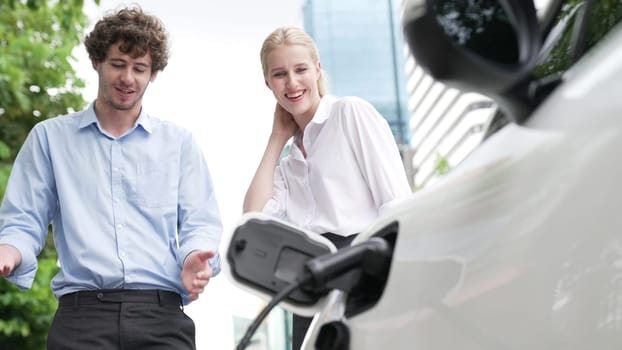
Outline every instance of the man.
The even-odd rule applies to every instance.
[[[21,288],[30,288],[37,269],[36,257],[43,247],[51,222],[61,271],[52,279],[51,287],[60,302],[48,335],[48,349],[195,349],[195,324],[183,311],[182,306],[197,298],[209,281],[221,268],[217,250],[223,229],[209,171],[203,156],[191,133],[171,123],[149,116],[142,107],[142,98],[148,86],[167,65],[169,52],[167,32],[159,19],[134,6],[122,9],[101,19],[84,39],[94,69],[99,75],[98,97],[86,110],[42,121],[32,129],[16,159],[0,211],[0,274]]]

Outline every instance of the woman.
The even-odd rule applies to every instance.
[[[276,104],[272,131],[264,154],[244,199],[244,212],[259,211],[284,219],[303,229],[324,235],[339,248],[348,245],[356,234],[363,230],[398,201],[411,193],[397,146],[387,122],[367,101],[357,97],[338,98],[327,93],[317,48],[311,37],[301,29],[294,27],[283,27],[275,30],[265,39],[260,54],[265,83],[275,96]],[[311,319],[294,316],[293,349],[299,349]],[[287,155],[279,161],[282,151],[293,136],[293,141]]]

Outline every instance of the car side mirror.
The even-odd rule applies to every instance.
[[[332,243],[321,235],[301,230],[285,222],[260,213],[250,213],[243,216],[231,236],[226,255],[227,264],[223,264],[225,273],[237,286],[263,298],[269,300],[276,294],[292,283],[302,274],[305,263],[310,259],[338,251]],[[324,304],[324,299],[316,294],[307,293],[301,289],[297,289],[286,297],[282,302],[287,309],[302,315],[311,316],[320,311]]]
[[[406,41],[417,63],[436,80],[462,90],[479,92],[496,100],[516,121],[520,121],[534,108],[524,93],[517,93],[515,87],[523,83],[535,65],[541,45],[539,26],[534,5],[532,0],[482,0],[466,1],[444,0],[405,0],[402,10],[402,24]]]

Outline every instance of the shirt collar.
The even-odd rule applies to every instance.
[[[306,127],[304,131],[305,135],[309,132],[308,130],[312,129],[311,125],[322,125],[328,119],[330,115],[331,107],[337,98],[332,95],[325,95],[321,98],[317,109],[312,119]],[[301,136],[300,131],[299,131],[294,135],[296,143],[298,142]]]
[[[91,102],[87,109],[83,113],[79,124],[79,128],[81,129],[86,127],[94,123],[97,124],[97,120],[96,115],[94,109],[94,102]]]
[[[94,108],[95,106],[95,102],[91,102],[87,109],[84,112],[81,119],[79,124],[79,128],[81,129],[90,125],[94,123],[99,125],[95,112]],[[152,119],[148,116],[143,107],[141,109],[139,116],[133,128],[134,129],[138,126],[140,126],[149,133],[152,133],[153,125]]]
[[[152,132],[153,127],[153,123],[152,118],[149,117],[145,111],[144,108],[141,108],[141,111],[137,120],[135,126],[139,126],[139,125],[146,131],[151,134]]]
[[[330,116],[331,107],[337,99],[334,95],[324,95],[321,99],[317,109],[312,119],[306,127],[304,131],[305,142],[308,146],[310,136],[312,138],[315,136],[311,136],[317,133],[317,128],[321,128],[321,125],[325,123]],[[289,154],[292,154],[295,159],[305,159],[298,145],[302,136],[299,130],[294,136],[294,141],[292,146],[293,152],[291,149]],[[318,125],[316,127],[312,125]],[[314,129],[314,131],[310,130]]]
[[[317,124],[323,124],[328,118],[330,114],[330,110],[333,103],[336,99],[336,97],[332,95],[325,95],[321,98],[317,109],[310,123]]]

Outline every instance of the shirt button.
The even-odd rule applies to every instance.
[[[117,224],[117,228],[120,229],[124,228],[123,227],[123,225],[121,224]]]

